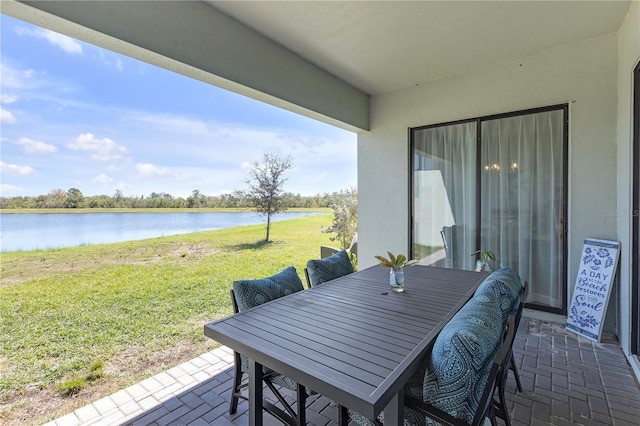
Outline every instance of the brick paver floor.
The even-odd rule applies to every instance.
[[[511,374],[507,386],[507,400],[513,426],[584,425],[640,426],[640,388],[618,343],[595,343],[566,331],[563,325],[524,317],[522,321],[514,345],[514,354],[519,370],[524,392],[515,394],[515,382]],[[247,425],[247,402],[241,402],[235,416],[228,415],[229,398],[232,376],[233,353],[229,348],[221,347],[50,422],[49,426],[103,425]],[[336,425],[336,409],[323,397],[311,397],[308,403],[307,413],[309,425]],[[276,420],[265,415],[265,425],[279,425]],[[293,393],[287,395],[293,401]]]

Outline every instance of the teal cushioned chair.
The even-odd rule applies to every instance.
[[[240,313],[241,312],[272,300],[303,290],[304,288],[295,268],[291,266],[282,271],[267,278],[250,280],[238,280],[233,283],[233,289]]]
[[[495,301],[475,296],[455,315],[443,329],[436,340],[428,363],[423,385],[423,401],[428,404],[451,415],[469,424],[473,424],[478,412],[482,413],[483,420],[489,407],[479,405],[488,403],[480,400],[487,383],[494,359],[503,342],[504,334],[504,325],[501,313],[496,307]]]
[[[518,273],[512,269],[507,267],[503,267],[490,274],[476,290],[475,296],[482,295],[494,298],[498,301],[503,317],[503,321],[505,325],[509,315],[515,315],[518,308],[523,289],[523,283]]]
[[[234,312],[241,312],[290,294],[303,290],[304,288],[295,268],[291,266],[276,274],[266,278],[251,280],[239,280],[234,282],[231,293]],[[272,370],[264,368],[264,381],[284,407],[287,413],[264,401],[265,409],[277,418],[286,423],[292,419],[300,419],[300,423],[305,424],[305,413],[306,397],[313,392],[298,385],[295,381]],[[229,413],[232,414],[236,413],[239,398],[247,399],[240,391],[248,385],[242,383],[243,375],[249,373],[249,366],[248,359],[243,355],[234,352],[234,378]],[[296,412],[278,390],[277,386],[297,391],[298,408]]]
[[[345,249],[338,252],[326,258],[309,260],[305,269],[305,274],[309,287],[313,287],[354,272],[354,268]]]
[[[405,387],[405,425],[435,425],[439,424],[466,425],[481,425],[487,420],[494,422],[492,400],[499,368],[498,361],[503,362],[497,355],[506,353],[506,346],[510,346],[515,331],[513,326],[509,327],[511,335],[506,340],[502,316],[495,299],[479,296],[469,300],[441,331],[435,342],[431,353],[425,360],[423,379],[421,383],[413,377]],[[384,413],[377,419],[368,419],[350,410],[349,417],[358,424],[370,426],[383,424]]]
[[[476,297],[484,297],[493,298],[498,300],[505,324],[510,314],[515,317],[515,329],[517,330],[528,293],[528,284],[524,282],[516,271],[507,267],[502,267],[491,274],[479,287],[475,292]],[[498,400],[495,404],[497,416],[501,418],[507,426],[511,426],[510,418],[506,409],[506,400],[504,391],[509,368],[513,370],[518,392],[523,391],[516,364],[513,355],[512,349],[510,347],[508,353],[508,363],[500,369],[497,385],[497,392]]]

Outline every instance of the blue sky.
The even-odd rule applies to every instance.
[[[0,14],[1,47],[0,54],[1,196],[42,196],[56,189],[79,188],[84,195],[113,194],[119,189],[127,196],[147,196],[153,192],[163,192],[186,198],[196,188],[206,195],[216,195],[246,188],[249,164],[260,160],[266,151],[293,156],[295,167],[287,173],[285,191],[307,195],[337,191],[356,186],[356,135],[352,133],[85,43]]]

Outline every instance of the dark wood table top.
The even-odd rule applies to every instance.
[[[323,395],[370,418],[374,418],[399,393],[410,376],[417,368],[443,326],[465,303],[488,274],[416,265],[405,269],[405,293],[394,293],[389,290],[389,268],[374,266],[313,288],[278,299],[249,310],[205,325],[204,330],[205,335],[245,355],[256,362],[287,376]]]

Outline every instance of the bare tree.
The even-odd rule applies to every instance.
[[[282,157],[274,153],[265,153],[263,158],[262,163],[255,161],[250,172],[250,177],[247,181],[249,188],[246,194],[251,200],[254,210],[259,214],[267,216],[267,222],[265,242],[269,242],[270,238],[271,215],[287,210],[281,200],[285,181],[283,176],[286,171],[294,167],[292,156]]]

